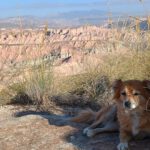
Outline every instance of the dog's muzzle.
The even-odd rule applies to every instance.
[[[134,109],[138,106],[138,103],[131,101],[127,100],[125,101],[124,101],[123,105],[125,109],[131,109],[129,110]]]

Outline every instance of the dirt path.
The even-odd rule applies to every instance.
[[[6,107],[1,107],[0,110],[0,150],[57,150],[116,150],[116,146],[119,142],[118,137],[118,133],[106,134],[102,134],[98,135],[93,138],[88,138],[82,135],[82,129],[87,126],[83,124],[77,124],[69,122],[67,116],[55,115],[49,115],[45,113],[39,113],[31,111],[25,111],[21,108],[16,107],[12,106],[8,106]],[[131,150],[150,150],[150,139],[139,141],[135,141],[130,143],[131,147]],[[21,117],[16,117],[12,115],[17,111],[17,116],[23,116]]]

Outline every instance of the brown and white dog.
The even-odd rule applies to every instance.
[[[116,80],[113,84],[112,87],[114,91],[114,94],[113,99],[115,100],[115,104],[114,105],[102,108],[100,111],[96,112],[90,111],[92,110],[87,110],[80,113],[80,115],[71,119],[72,121],[77,122],[89,122],[93,121],[93,123],[88,127],[83,130],[83,133],[90,137],[94,136],[96,134],[103,132],[110,132],[119,130],[120,134],[120,142],[117,146],[118,150],[128,150],[129,146],[128,145],[129,140],[133,137],[136,136],[143,138],[150,135],[150,81],[146,80],[142,81],[136,80],[130,80],[124,81],[120,80]]]

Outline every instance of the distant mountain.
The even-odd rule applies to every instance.
[[[26,28],[39,28],[45,26],[43,25],[47,25],[51,28],[59,28],[72,27],[76,27],[86,25],[102,25],[107,28],[117,27],[118,28],[127,27],[131,26],[135,28],[135,22],[133,21],[134,16],[131,20],[131,18],[125,19],[125,17],[121,17],[118,22],[118,14],[120,13],[115,13],[111,14],[111,18],[113,21],[111,25],[108,21],[109,16],[110,17],[107,12],[99,10],[91,10],[89,11],[85,10],[83,11],[74,11],[62,13],[54,14],[44,17],[29,16],[15,17],[11,17],[3,19],[0,19],[0,28],[21,28],[19,27]],[[143,30],[147,30],[148,28],[147,22],[146,20],[142,20],[140,24],[140,28]]]
[[[20,17],[11,17],[3,19],[0,19],[0,28],[17,28],[21,27],[26,28],[32,28],[32,27],[34,28],[40,26],[42,24],[42,20],[40,18],[31,16],[24,16]]]
[[[79,26],[87,24],[92,25],[100,25],[107,17],[107,12],[102,11],[98,10],[94,10],[88,11],[84,10],[86,11],[74,11],[70,12],[62,13],[57,14],[44,17],[27,16],[17,17],[13,17],[2,19],[0,19],[0,28],[16,28],[20,27],[27,28],[37,28],[46,24],[50,25],[48,26],[54,28],[72,27]]]

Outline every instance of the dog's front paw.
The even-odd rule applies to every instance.
[[[93,137],[95,135],[94,130],[90,129],[92,130],[88,130],[86,134],[88,138],[89,137]]]
[[[83,134],[86,135],[89,130],[90,130],[88,126],[87,129],[86,127],[83,131]]]
[[[91,129],[88,127],[83,130],[83,134],[87,136],[88,137],[93,137],[95,134],[93,130],[94,129]]]
[[[118,150],[129,150],[128,143],[119,143],[119,145],[117,147]]]

